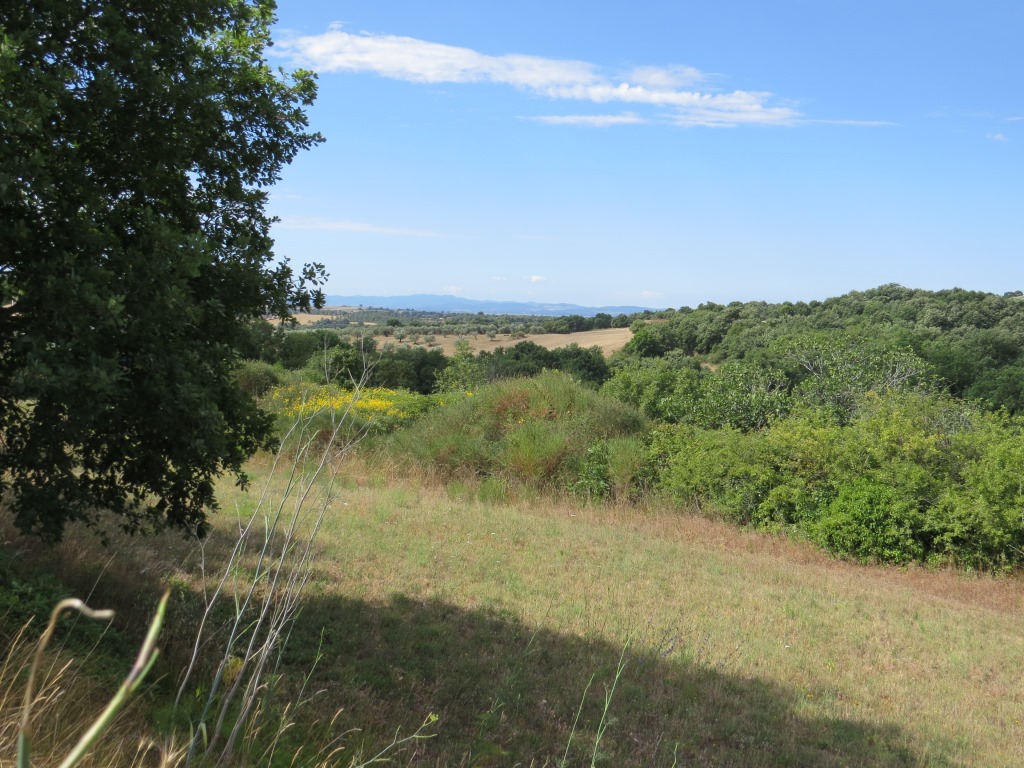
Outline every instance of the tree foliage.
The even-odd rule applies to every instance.
[[[127,529],[165,525],[204,530],[206,512],[215,505],[212,481],[224,470],[242,476],[241,462],[270,439],[270,422],[231,377],[240,350],[251,337],[250,323],[265,313],[283,317],[321,303],[322,266],[311,264],[297,273],[273,257],[266,189],[296,154],[321,140],[308,127],[304,110],[316,96],[311,72],[277,73],[264,61],[275,5],[267,0],[123,0],[23,0],[3,4],[0,16],[0,256],[0,490],[12,490],[17,526],[56,540],[69,520],[95,521],[103,510],[115,513]]]
[[[860,292],[856,291],[822,301],[770,304],[763,302],[704,303],[695,309],[685,307],[633,323],[634,334],[623,353],[630,358],[660,357],[671,353],[699,356],[714,363],[736,360],[753,360],[767,367],[775,366],[795,340],[825,340],[868,357],[912,353],[929,366],[930,373],[954,395],[981,399],[989,407],[1024,413],[1024,399],[1013,375],[999,373],[1004,369],[1018,370],[1024,362],[1024,302],[1017,297],[956,289],[937,291],[918,290],[892,284]]]

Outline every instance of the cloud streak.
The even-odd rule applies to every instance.
[[[489,55],[470,49],[400,36],[347,32],[339,25],[335,25],[321,35],[301,36],[279,42],[275,47],[295,64],[324,72],[372,73],[392,79],[425,84],[458,83],[489,83],[509,86],[555,100],[644,106],[670,110],[670,121],[680,126],[794,125],[802,116],[794,107],[773,103],[773,93],[736,90],[722,93],[694,88],[707,78],[698,70],[686,66],[640,67],[614,77],[595,64],[584,61],[515,54]],[[535,118],[553,124],[605,125],[643,122],[643,118],[620,116],[554,116]]]
[[[532,116],[525,119],[552,125],[581,125],[597,127],[604,127],[616,125],[641,124],[650,121],[633,113],[624,113],[616,115],[554,115]]]
[[[428,231],[388,227],[352,221],[327,219],[315,217],[283,217],[277,225],[287,229],[314,231],[334,231],[355,233],[393,235],[401,236],[427,238],[438,237],[438,233]]]

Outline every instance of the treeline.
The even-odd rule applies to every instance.
[[[347,335],[395,338],[399,340],[437,336],[468,336],[563,334],[585,331],[628,327],[639,319],[655,315],[652,310],[630,315],[599,313],[592,317],[573,315],[551,317],[531,315],[494,315],[482,313],[442,313],[413,310],[361,309],[329,312],[334,316],[315,322],[313,328],[338,330]]]
[[[246,389],[259,396],[278,383],[284,371],[301,371],[306,381],[316,384],[336,383],[344,386],[358,382],[366,386],[402,389],[421,394],[443,391],[469,391],[483,384],[502,379],[533,376],[544,370],[564,371],[595,389],[610,377],[610,367],[599,347],[583,348],[575,343],[551,351],[527,339],[514,345],[472,355],[466,346],[457,345],[458,352],[452,360],[438,348],[389,343],[380,344],[372,336],[351,340],[327,329],[286,332],[262,323],[252,325],[250,342],[245,351],[249,361],[239,370],[239,377]]]
[[[983,402],[987,407],[1017,412],[1024,408],[1024,302],[1013,292],[1003,296],[959,289],[937,291],[913,290],[894,284],[852,293],[823,301],[771,304],[760,302],[703,305],[660,313],[651,321],[638,321],[625,353],[632,358],[662,358],[672,353],[696,357],[712,363],[745,360],[766,368],[778,367],[786,352],[804,339],[822,335],[879,356],[907,350],[925,362],[933,376],[951,395]]]

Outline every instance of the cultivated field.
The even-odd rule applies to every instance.
[[[491,351],[499,347],[513,346],[523,340],[528,340],[548,349],[557,349],[574,343],[585,348],[599,346],[606,356],[622,348],[633,335],[629,328],[611,328],[567,334],[546,334],[528,335],[523,339],[504,335],[500,335],[493,341],[483,334],[465,336],[472,352]],[[446,337],[438,335],[436,343],[441,346],[446,357],[453,355],[458,337],[453,335]]]
[[[297,312],[294,316],[299,325],[312,325],[323,320],[330,320],[335,319],[335,315],[330,315],[309,313]]]

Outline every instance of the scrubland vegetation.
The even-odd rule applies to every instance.
[[[893,285],[813,303],[706,305],[633,315],[550,318],[325,312],[319,328],[296,329],[294,313],[324,309],[324,265],[293,266],[274,253],[267,192],[295,156],[323,141],[305,115],[318,90],[313,71],[285,72],[267,60],[275,11],[273,0],[104,3],[29,0],[0,10],[0,594],[0,765],[185,766],[683,766],[1020,766],[1023,762],[1024,510],[1024,306],[1020,292],[916,291]],[[585,334],[629,328],[630,340],[609,356]],[[44,618],[71,593],[118,615],[79,610]]]
[[[134,539],[105,528],[111,549],[77,528],[56,551],[5,529],[2,630],[9,651],[0,682],[2,751],[11,756],[29,643],[52,603],[71,590],[123,615],[105,634],[81,621],[64,627],[37,707],[36,755],[63,755],[73,729],[93,715],[122,673],[162,588],[171,586],[171,603],[154,677],[98,747],[90,765],[205,764],[360,765],[379,758],[406,765],[745,765],[1008,766],[1020,764],[1024,712],[1021,560],[1024,556],[1024,444],[1013,387],[995,387],[1019,362],[1018,301],[981,294],[914,292],[887,287],[795,310],[769,305],[706,307],[638,319],[630,345],[609,359],[577,346],[560,353],[529,344],[475,356],[463,344],[452,358],[422,350],[381,350],[306,331],[274,335],[278,358],[242,364],[237,381],[274,415],[285,448],[250,460],[248,491],[222,481],[212,534],[201,542],[172,534]],[[921,318],[959,311],[960,324],[941,328],[906,319]],[[719,341],[686,341],[721,322]],[[385,386],[396,372],[419,386]]]

